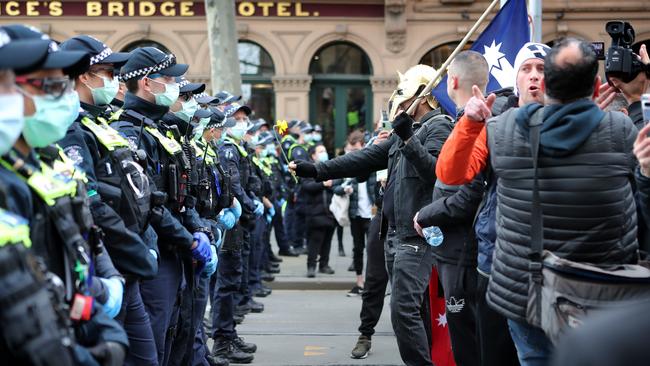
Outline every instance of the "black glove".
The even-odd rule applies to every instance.
[[[394,129],[394,133],[398,135],[403,141],[409,140],[413,135],[413,128],[412,128],[414,121],[406,112],[403,112],[397,116],[392,123],[393,129]]]
[[[295,171],[297,176],[304,177],[316,178],[317,176],[317,171],[314,164],[309,162],[303,161],[295,161],[296,167]]]
[[[92,356],[103,366],[119,366],[123,365],[125,357],[125,347],[118,343],[109,341],[97,345],[88,349]]]

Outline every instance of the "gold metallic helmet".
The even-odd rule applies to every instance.
[[[397,112],[400,108],[400,104],[409,99],[415,96],[421,86],[426,86],[436,74],[436,70],[430,66],[420,64],[412,67],[404,74],[403,74],[398,71],[399,82],[397,88],[393,93],[389,101],[390,109],[389,118],[392,122],[396,116]],[[429,105],[433,108],[437,108],[438,104],[432,95],[427,95],[426,99]]]

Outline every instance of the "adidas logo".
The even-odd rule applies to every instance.
[[[451,297],[446,303],[447,311],[451,313],[457,313],[461,312],[464,307],[465,303],[465,300],[463,299],[456,300],[455,297]]]

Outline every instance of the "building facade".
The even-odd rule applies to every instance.
[[[354,0],[242,1],[235,2],[239,40],[240,70],[242,74],[244,98],[251,104],[257,115],[268,120],[299,118],[323,125],[328,148],[340,147],[349,129],[368,127],[380,116],[397,83],[397,70],[402,72],[420,62],[440,66],[489,4],[488,0]],[[28,23],[40,29],[59,41],[80,33],[94,35],[115,50],[128,50],[141,45],[152,44],[175,53],[180,62],[190,63],[189,78],[210,85],[210,60],[203,1],[0,1],[0,23]],[[543,0],[542,42],[549,43],[560,36],[577,36],[592,41],[604,41],[607,48],[612,40],[605,31],[605,22],[616,19],[630,21],[635,28],[637,44],[650,40],[650,7],[647,0],[604,1],[582,0]]]

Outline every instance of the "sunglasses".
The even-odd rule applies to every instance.
[[[29,78],[22,76],[16,76],[15,83],[19,85],[29,85],[42,91],[46,94],[50,95],[57,99],[61,98],[65,93],[74,88],[74,81],[69,79],[68,77],[60,78]]]

